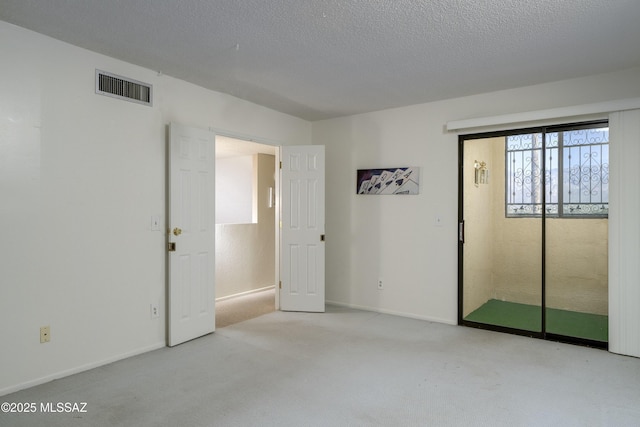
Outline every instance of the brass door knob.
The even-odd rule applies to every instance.
[[[177,227],[173,229],[173,233],[175,236],[179,236],[182,232],[183,231],[179,228]]]

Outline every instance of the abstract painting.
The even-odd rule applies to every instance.
[[[399,168],[367,169],[359,169],[357,172],[357,185],[356,190],[357,194],[380,195],[412,195],[419,194],[419,167],[401,167]]]

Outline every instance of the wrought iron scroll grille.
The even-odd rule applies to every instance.
[[[607,127],[574,129],[555,132],[512,135],[506,137],[506,217],[541,216],[544,208],[545,215],[555,217],[604,217],[608,215],[609,185],[609,131]]]

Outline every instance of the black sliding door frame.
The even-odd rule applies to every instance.
[[[458,277],[458,325],[513,334],[554,341],[564,342],[600,348],[608,348],[608,343],[581,338],[555,334],[547,332],[546,299],[547,301],[546,264],[546,245],[547,199],[547,184],[544,174],[547,169],[547,135],[556,132],[592,128],[596,126],[608,127],[608,120],[598,120],[594,121],[535,127],[490,132],[459,135],[458,140],[459,147],[458,176]],[[541,134],[542,160],[541,192],[542,196],[541,202],[543,208],[540,213],[541,222],[541,299],[540,303],[541,311],[541,332],[513,328],[499,325],[487,324],[463,319],[464,305],[464,242],[465,237],[464,196],[464,179],[465,175],[464,164],[464,147],[466,141],[510,136],[521,134]],[[562,209],[559,205],[558,210]]]

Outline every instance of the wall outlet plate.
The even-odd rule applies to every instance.
[[[154,319],[159,318],[159,308],[157,304],[151,304],[150,307],[150,313],[151,319]]]
[[[50,327],[48,326],[42,326],[40,329],[40,343],[45,343],[50,342]]]

